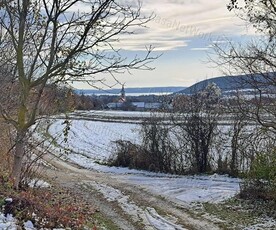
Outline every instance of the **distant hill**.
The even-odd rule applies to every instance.
[[[178,92],[176,93],[179,94],[192,94],[199,91],[203,89],[210,83],[215,83],[222,91],[224,93],[228,91],[237,90],[249,90],[254,88],[248,83],[251,78],[251,76],[247,75],[239,75],[237,76],[225,76],[208,79],[199,82],[185,89]],[[254,78],[259,82],[263,82],[265,81],[263,77],[259,75],[254,76]]]
[[[134,95],[132,94],[139,95],[143,95],[162,94],[170,94],[178,92],[185,89],[187,87],[143,87],[139,88],[125,88],[126,95]],[[93,95],[116,95],[120,94],[121,89],[113,89],[103,90],[87,89],[83,89],[81,90],[76,90],[74,91],[78,94]]]

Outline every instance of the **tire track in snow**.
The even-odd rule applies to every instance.
[[[123,195],[121,191],[112,187],[107,185],[89,181],[81,185],[87,188],[87,190],[91,186],[103,195],[107,201],[112,202],[117,202],[122,209],[125,213],[131,216],[134,222],[142,222],[145,227],[144,230],[154,230],[152,229],[161,230],[187,230],[180,226],[173,223],[162,217],[158,214],[154,208],[147,207],[145,211],[140,207],[136,205],[133,201],[130,201],[129,196]]]

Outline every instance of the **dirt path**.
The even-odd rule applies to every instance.
[[[184,207],[157,195],[151,193],[136,185],[125,182],[124,175],[116,175],[89,170],[87,170],[48,155],[44,157],[48,163],[52,164],[55,168],[46,168],[45,172],[48,178],[59,185],[68,189],[77,194],[97,208],[106,218],[117,226],[117,229],[123,229],[128,230],[135,229],[139,230],[148,229],[168,230],[195,229],[214,230],[219,229],[216,225],[200,217],[199,219],[191,215],[188,207]]]

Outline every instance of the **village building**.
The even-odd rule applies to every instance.
[[[157,110],[162,108],[163,107],[163,103],[157,102],[128,102],[126,97],[126,93],[125,88],[123,83],[120,93],[120,96],[117,101],[110,103],[107,104],[107,108],[113,110],[129,110],[140,111]]]

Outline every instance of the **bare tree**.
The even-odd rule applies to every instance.
[[[180,170],[181,166],[177,160],[178,154],[178,150],[175,144],[171,134],[172,124],[166,122],[168,118],[168,114],[164,113],[155,113],[153,112],[149,118],[145,119],[141,125],[140,133],[142,138],[142,147],[146,150],[148,157],[147,161],[151,164],[149,169],[153,171],[171,173],[181,173]]]
[[[243,163],[248,165],[244,168],[249,171],[249,183],[246,182],[242,188],[242,194],[252,194],[267,199],[271,194],[275,194],[275,183],[269,183],[275,181],[275,149],[276,117],[276,33],[276,4],[275,0],[230,0],[228,7],[229,11],[234,11],[237,15],[254,28],[258,36],[245,44],[236,44],[230,41],[224,45],[216,44],[214,47],[215,53],[217,57],[215,61],[224,72],[231,75],[244,74],[243,83],[250,85],[253,90],[253,94],[248,99],[248,95],[244,96],[242,92],[238,92],[236,100],[238,111],[243,116],[245,121],[252,121],[256,124],[256,128],[248,132],[237,152],[236,149],[238,142],[241,142],[239,132],[241,126],[237,122],[234,128],[238,136],[233,135],[232,142],[232,169],[236,168],[235,164],[237,153],[243,158]]]
[[[18,86],[18,97],[16,110],[16,120],[1,104],[0,111],[7,122],[13,124],[16,130],[14,161],[12,173],[15,188],[19,187],[24,151],[28,130],[35,122],[39,103],[45,87],[49,83],[80,81],[93,85],[98,82],[104,82],[103,75],[96,77],[100,74],[106,74],[123,73],[132,69],[152,69],[147,65],[156,57],[152,57],[152,48],[147,49],[144,58],[136,56],[130,60],[123,56],[121,51],[115,47],[119,40],[119,35],[126,34],[132,34],[137,27],[144,27],[153,16],[142,16],[140,2],[124,3],[114,0],[23,0],[19,1],[3,0],[0,4],[0,67],[5,69],[9,67],[11,77]]]
[[[250,85],[254,92],[249,99],[244,97],[240,93],[237,98],[239,102],[240,112],[241,110],[248,120],[252,120],[259,123],[262,126],[276,133],[276,102],[275,98],[276,92],[276,2],[272,0],[254,0],[250,1],[242,0],[231,0],[228,6],[229,11],[235,11],[238,16],[244,20],[251,26],[253,26],[258,34],[256,38],[246,44],[236,44],[230,41],[224,44],[217,44],[213,47],[216,55],[215,61],[225,74],[232,75],[242,74],[246,75],[242,83]]]
[[[181,103],[183,107],[178,107],[178,111],[173,115],[174,124],[178,129],[175,131],[180,133],[176,135],[179,143],[184,141],[184,145],[188,145],[190,149],[188,156],[190,156],[190,164],[193,172],[204,173],[210,170],[211,165],[210,162],[210,150],[213,143],[214,138],[217,127],[218,122],[218,118],[220,114],[219,105],[219,100],[221,92],[219,88],[214,83],[207,85],[204,89],[194,93],[195,94],[183,98],[187,102]]]

